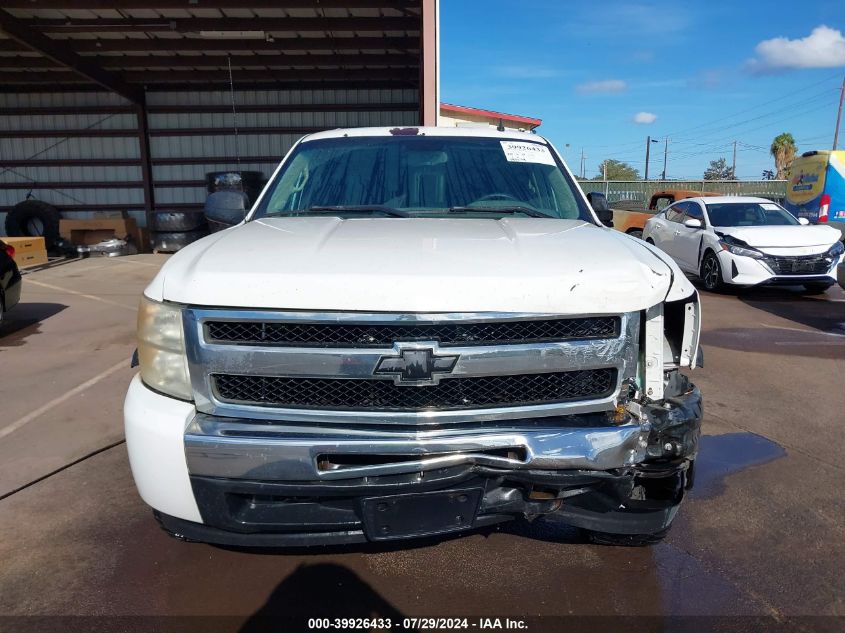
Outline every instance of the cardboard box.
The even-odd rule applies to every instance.
[[[72,219],[61,219],[59,232],[61,237],[69,241],[73,242],[73,233],[76,232],[76,237],[81,238],[84,231],[105,231],[109,232],[105,239],[109,239],[113,237],[124,239],[138,229],[134,219],[128,218],[111,219],[80,220]]]
[[[23,268],[40,265],[48,263],[48,257],[46,249],[39,251],[33,251],[20,253],[16,251],[14,259],[19,268]]]
[[[139,227],[133,218],[103,218],[105,219],[86,220],[60,219],[60,236],[75,245],[92,245],[111,238],[127,239],[138,248],[138,253],[145,253],[150,252],[150,237],[148,229]]]
[[[70,242],[76,246],[83,245],[93,245],[116,237],[115,231],[111,229],[72,229],[70,232]]]
[[[43,237],[0,237],[0,241],[1,241],[13,247],[17,253],[25,253],[39,251],[46,251],[45,240]]]

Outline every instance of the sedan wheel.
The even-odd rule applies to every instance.
[[[708,252],[705,256],[701,266],[700,276],[705,287],[709,291],[714,292],[720,290],[723,286],[721,267],[717,257],[712,252]]]

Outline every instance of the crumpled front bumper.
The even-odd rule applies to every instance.
[[[478,491],[480,499],[475,517],[447,531],[467,530],[520,516],[530,517],[555,512],[572,525],[605,532],[635,534],[659,532],[672,522],[687,485],[689,466],[696,453],[701,420],[701,393],[684,379],[665,403],[631,408],[634,416],[621,426],[589,426],[589,419],[544,420],[541,427],[521,422],[492,429],[443,429],[420,432],[410,429],[311,427],[195,415],[184,433],[185,454],[192,487],[203,524],[158,514],[167,530],[197,540],[243,546],[277,546],[345,543],[394,538],[392,534],[376,535],[367,532],[362,507],[363,499],[422,493]]]
[[[594,418],[544,419],[534,426],[523,420],[482,430],[463,427],[420,432],[409,428],[355,428],[286,426],[269,422],[198,416],[192,404],[176,401],[148,389],[135,377],[125,404],[126,437],[132,471],[141,494],[169,531],[195,540],[242,546],[281,546],[360,542],[382,538],[365,532],[362,500],[375,497],[424,493],[478,491],[477,513],[449,531],[467,530],[520,516],[530,517],[555,512],[570,524],[598,531],[637,534],[657,532],[671,523],[688,483],[691,460],[695,457],[701,420],[701,395],[680,373],[677,382],[668,384],[664,403],[629,408],[634,417],[620,426],[597,426]]]

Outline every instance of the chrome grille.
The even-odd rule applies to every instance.
[[[288,423],[441,425],[507,421],[613,410],[621,386],[636,376],[639,348],[640,312],[611,315],[562,315],[530,313],[380,313],[226,309],[190,307],[182,312],[189,368],[197,410],[201,413],[243,419],[283,420]],[[433,372],[431,380],[419,378],[420,362]],[[449,363],[428,367],[429,359],[455,359]],[[396,371],[383,371],[386,359]]]
[[[825,254],[820,255],[802,256],[766,256],[764,260],[776,275],[795,275],[822,274],[828,272],[832,266],[833,260]]]
[[[208,321],[205,325],[205,337],[209,342],[254,345],[317,347],[389,347],[398,341],[436,341],[442,346],[523,344],[541,342],[611,338],[619,335],[620,318],[609,316],[515,321],[470,322],[373,324],[335,323],[231,321]]]
[[[606,397],[612,393],[616,384],[616,369],[600,369],[551,373],[455,378],[445,379],[438,384],[420,387],[400,386],[389,380],[322,379],[221,374],[211,376],[219,399],[226,402],[298,408],[329,409],[422,411],[432,409],[470,409],[492,407],[513,407]]]

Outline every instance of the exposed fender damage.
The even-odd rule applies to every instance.
[[[658,459],[662,460],[684,458],[692,460],[696,458],[702,418],[702,399],[699,389],[692,384],[686,376],[676,370],[668,374],[664,387],[665,402],[650,404],[630,403],[629,410],[649,428],[646,454],[648,460]]]

